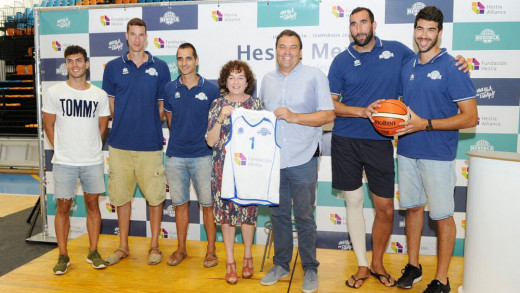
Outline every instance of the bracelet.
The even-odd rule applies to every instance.
[[[217,118],[216,122],[222,125],[223,123],[223,121],[219,121]]]

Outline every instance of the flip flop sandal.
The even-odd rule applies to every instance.
[[[363,286],[365,280],[369,278],[367,277],[356,279],[354,275],[350,275],[352,276],[350,278],[345,281],[345,285],[351,288],[358,289],[362,287],[362,284]],[[363,282],[359,287],[356,287],[356,283],[360,281],[364,281]],[[351,278],[355,281],[354,282],[352,285],[347,281]]]
[[[187,253],[183,254],[179,259],[177,252],[176,254],[177,250],[170,255],[170,256],[167,261],[167,265],[173,266],[177,266],[178,265],[188,256]]]
[[[122,248],[118,248],[110,255],[106,258],[106,261],[107,265],[112,265],[116,264],[122,260],[122,259],[127,257],[129,254],[129,253],[126,249]],[[117,252],[123,252],[123,255],[121,256],[118,255]]]
[[[385,278],[389,284],[390,284],[390,280],[391,276],[390,274],[386,275],[375,273],[371,271],[370,270],[370,275],[378,279],[381,283],[387,287],[392,287],[396,286],[397,282],[395,280],[394,283],[390,285],[389,286],[384,283],[382,279],[383,278]]]
[[[160,251],[158,247],[154,247],[149,249],[148,265],[155,265],[161,263],[163,255],[161,251]],[[160,253],[156,253],[152,254],[150,253],[152,250],[156,250]]]

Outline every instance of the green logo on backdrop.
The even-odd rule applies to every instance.
[[[44,35],[55,34],[66,34],[89,33],[89,17],[88,10],[78,10],[76,11],[42,11],[40,15],[40,34]]]
[[[467,152],[472,151],[492,151],[517,152],[517,134],[501,134],[463,133],[459,134],[459,141],[456,158],[461,160],[468,159]]]
[[[300,1],[264,2],[258,2],[257,15],[257,27],[276,27],[299,26],[319,26],[319,1],[315,0],[310,0],[308,1]]]
[[[520,29],[520,22],[498,22],[480,23],[453,23],[453,50],[516,50],[520,49],[520,40],[518,37],[518,32]]]

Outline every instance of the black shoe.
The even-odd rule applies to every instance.
[[[442,284],[439,280],[434,279],[428,286],[427,289],[422,293],[450,293],[451,288],[450,287],[449,283],[449,279],[447,279],[447,283],[446,285]]]
[[[419,268],[416,267],[410,264],[407,264],[404,269],[401,270],[402,275],[397,281],[397,285],[399,288],[408,289],[412,288],[413,284],[422,280],[422,267],[419,263]]]

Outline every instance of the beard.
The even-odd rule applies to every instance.
[[[362,47],[366,45],[372,40],[374,36],[372,30],[366,35],[365,41],[361,42],[356,38],[361,34],[359,34],[355,37],[353,37],[353,39],[356,45],[360,47]]]

